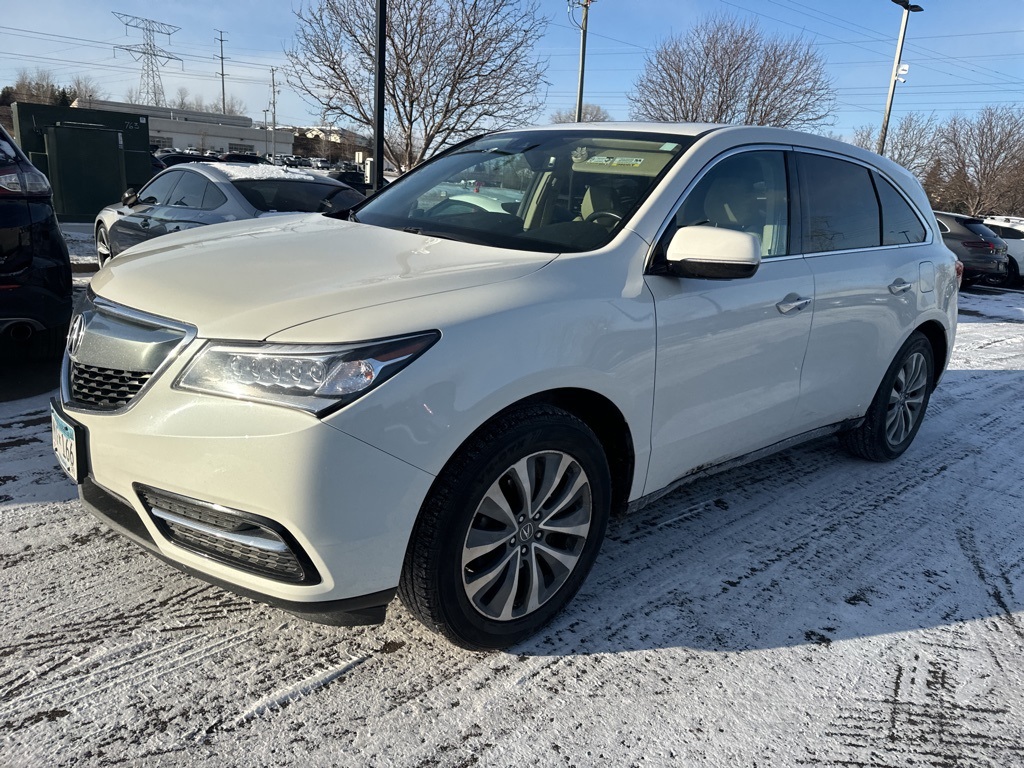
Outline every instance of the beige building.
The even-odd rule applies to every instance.
[[[89,109],[146,114],[149,130],[150,144],[155,148],[193,149],[203,152],[210,150],[218,152],[243,152],[285,155],[293,153],[293,129],[266,129],[248,117],[92,99],[77,99],[71,106]]]

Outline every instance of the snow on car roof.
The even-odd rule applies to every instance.
[[[308,181],[326,181],[330,183],[330,179],[319,175],[267,164],[233,163],[214,162],[207,164],[221,173],[231,181],[244,180],[285,179]]]

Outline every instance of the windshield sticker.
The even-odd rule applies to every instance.
[[[630,157],[617,157],[597,156],[585,161],[589,164],[594,164],[611,166],[616,167],[640,167],[644,161],[644,158]]]

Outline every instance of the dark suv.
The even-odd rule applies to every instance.
[[[0,126],[0,350],[30,348],[43,353],[56,353],[62,349],[72,309],[72,279],[69,255],[53,209],[51,188],[45,176],[37,170],[4,129]]]
[[[945,244],[958,258],[964,264],[963,285],[967,286],[985,279],[1005,278],[1008,267],[1007,244],[979,219],[971,216],[944,212],[934,212]]]

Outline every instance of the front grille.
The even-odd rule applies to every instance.
[[[197,335],[196,328],[179,322],[143,312],[96,297],[91,290],[77,305],[70,329],[61,383],[62,401],[67,407],[102,412],[115,412],[128,408]]]
[[[119,408],[128,404],[152,376],[152,372],[129,371],[97,367],[71,362],[70,393],[73,402],[83,406],[107,410]]]
[[[315,583],[320,580],[308,558],[290,535],[281,526],[267,519],[137,484],[136,490],[158,529],[172,543],[217,561],[267,578],[294,583]]]

